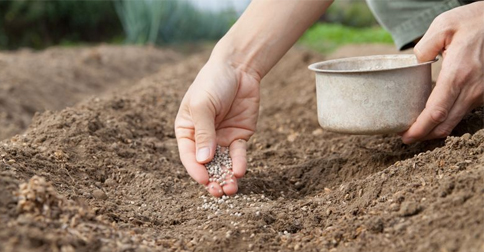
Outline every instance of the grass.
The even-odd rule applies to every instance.
[[[393,43],[391,35],[381,27],[359,28],[348,27],[339,24],[321,23],[317,23],[307,31],[303,35],[299,40],[298,43],[309,48],[322,53],[328,53],[334,50],[339,46],[347,44],[377,43]]]

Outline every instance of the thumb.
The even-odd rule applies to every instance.
[[[202,163],[207,163],[213,158],[215,150],[216,145],[215,120],[215,109],[211,102],[207,99],[202,99],[196,99],[199,101],[192,102],[190,108],[190,112],[193,122],[195,130],[196,154],[196,158],[197,162]]]
[[[425,62],[433,60],[445,49],[446,32],[440,29],[442,25],[439,23],[441,19],[436,18],[422,38],[416,45],[414,48],[414,54],[416,55],[418,62]]]

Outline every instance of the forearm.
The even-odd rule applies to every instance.
[[[326,10],[332,2],[332,0],[253,0],[252,2],[244,13],[229,31],[217,44],[210,59],[227,61],[242,70],[251,73],[261,79],[280,59],[298,39],[308,27],[312,25]]]

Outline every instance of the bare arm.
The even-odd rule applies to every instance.
[[[321,16],[332,3],[332,0],[306,0],[302,1],[298,0],[254,0],[244,13],[229,31],[219,42],[214,50],[213,57],[229,58],[244,71],[249,72],[256,72],[261,79],[266,74],[294,44],[303,33]]]

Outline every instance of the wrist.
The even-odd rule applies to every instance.
[[[267,72],[263,67],[261,63],[257,59],[257,55],[258,53],[255,46],[252,46],[245,42],[240,40],[228,33],[217,43],[212,52],[209,61],[214,62],[226,64],[230,65],[234,70],[250,75],[259,81],[264,77]],[[255,40],[248,40],[253,42]]]
[[[256,77],[261,80],[269,71],[289,49],[312,23],[328,8],[332,1],[325,0],[313,1],[288,1],[282,4],[277,0],[266,0],[264,1],[252,1],[248,8],[222,39],[217,43],[212,54],[211,59],[216,60],[222,60],[227,62],[237,69]]]

